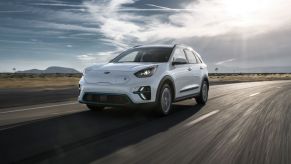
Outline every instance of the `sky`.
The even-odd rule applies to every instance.
[[[106,62],[123,51],[136,45],[159,44],[171,44],[175,43],[188,45],[192,47],[203,57],[211,73],[216,68],[237,72],[251,68],[282,68],[290,72],[291,64],[291,0],[285,0],[168,0],[0,0],[0,72],[10,72],[14,67],[18,70],[23,70],[35,68],[44,69],[50,66],[59,66],[75,68],[80,71],[91,64]]]

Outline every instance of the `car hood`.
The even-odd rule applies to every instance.
[[[146,68],[151,66],[160,65],[156,63],[107,63],[105,64],[96,64],[92,66],[87,68],[88,69],[95,71],[129,71],[129,72],[141,70],[141,69]]]
[[[109,63],[105,64],[96,64],[92,66],[85,69],[84,78],[87,83],[97,83],[105,85],[116,84],[122,84],[126,83],[130,80],[134,73],[140,70],[151,66],[159,65],[161,64],[153,63]]]

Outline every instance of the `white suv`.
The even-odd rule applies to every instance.
[[[169,46],[164,45],[154,46],[137,46],[127,50],[116,57],[108,63],[104,64],[98,64],[88,67],[84,70],[83,75],[79,83],[80,93],[78,100],[81,103],[87,104],[88,108],[94,110],[100,110],[108,106],[124,106],[128,107],[138,105],[138,107],[143,107],[150,104],[159,114],[166,115],[170,113],[173,104],[171,103],[187,99],[195,98],[198,104],[204,105],[207,102],[209,85],[207,67],[198,53],[188,46],[180,45]]]

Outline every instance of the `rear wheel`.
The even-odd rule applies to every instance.
[[[205,80],[204,80],[201,86],[201,88],[200,93],[198,97],[195,97],[197,103],[203,105],[205,105],[208,99],[208,82]]]
[[[90,110],[97,111],[102,111],[104,108],[104,106],[92,105],[87,104],[87,106]]]
[[[173,97],[172,96],[172,92],[171,88],[168,84],[164,84],[159,93],[158,98],[156,109],[156,112],[160,115],[164,116],[169,114],[171,112],[172,106],[172,101]]]

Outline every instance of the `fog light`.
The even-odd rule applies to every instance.
[[[139,90],[132,93],[138,94],[141,98],[141,99],[146,100],[150,100],[151,98],[151,90],[150,86],[142,86],[138,89]]]

